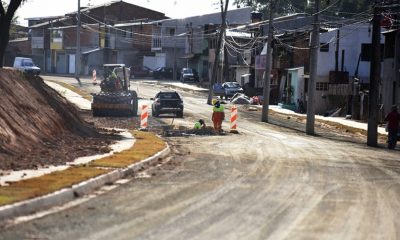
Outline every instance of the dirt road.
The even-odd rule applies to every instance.
[[[399,151],[390,151],[383,148],[371,148],[347,136],[340,141],[322,136],[308,136],[300,131],[254,121],[255,116],[241,113],[240,135],[180,137],[168,139],[174,154],[163,163],[133,177],[128,183],[77,206],[45,217],[1,230],[0,239],[42,238],[47,239],[275,239],[400,239],[400,215],[400,156]],[[210,116],[209,106],[197,104],[205,99],[186,93],[185,98],[185,119],[177,121],[189,126],[195,118]],[[149,96],[155,89],[149,88]]]

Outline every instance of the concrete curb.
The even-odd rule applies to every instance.
[[[158,159],[166,157],[170,152],[170,147],[167,145],[165,149],[146,159],[128,166],[127,168],[115,170],[111,172],[88,180],[77,184],[69,188],[62,189],[52,193],[32,199],[8,205],[0,207],[0,223],[8,219],[31,214],[38,211],[47,209],[51,207],[64,204],[75,199],[80,196],[87,194],[104,185],[110,183],[112,183],[119,179],[139,171],[144,167],[156,162]]]

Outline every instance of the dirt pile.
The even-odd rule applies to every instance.
[[[56,92],[47,86],[40,77],[28,77],[17,71],[5,68],[0,70],[0,169],[22,169],[33,168],[49,164],[60,164],[77,156],[90,154],[82,146],[90,147],[94,152],[100,151],[96,144],[101,136],[95,129],[80,118],[77,109]],[[100,145],[108,144],[111,141],[103,139]]]

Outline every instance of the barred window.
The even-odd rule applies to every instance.
[[[329,87],[328,86],[328,82],[317,82],[316,85],[316,90],[319,91],[328,91]]]
[[[329,52],[329,43],[320,43],[320,52]]]

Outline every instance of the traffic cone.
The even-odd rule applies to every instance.
[[[140,130],[145,131],[147,131],[148,127],[148,105],[144,104],[145,105],[142,105],[141,115],[141,119]]]
[[[237,123],[238,113],[237,108],[234,104],[231,108],[231,114],[230,123],[231,121],[230,133],[233,133],[238,134],[239,132],[237,130]]]

